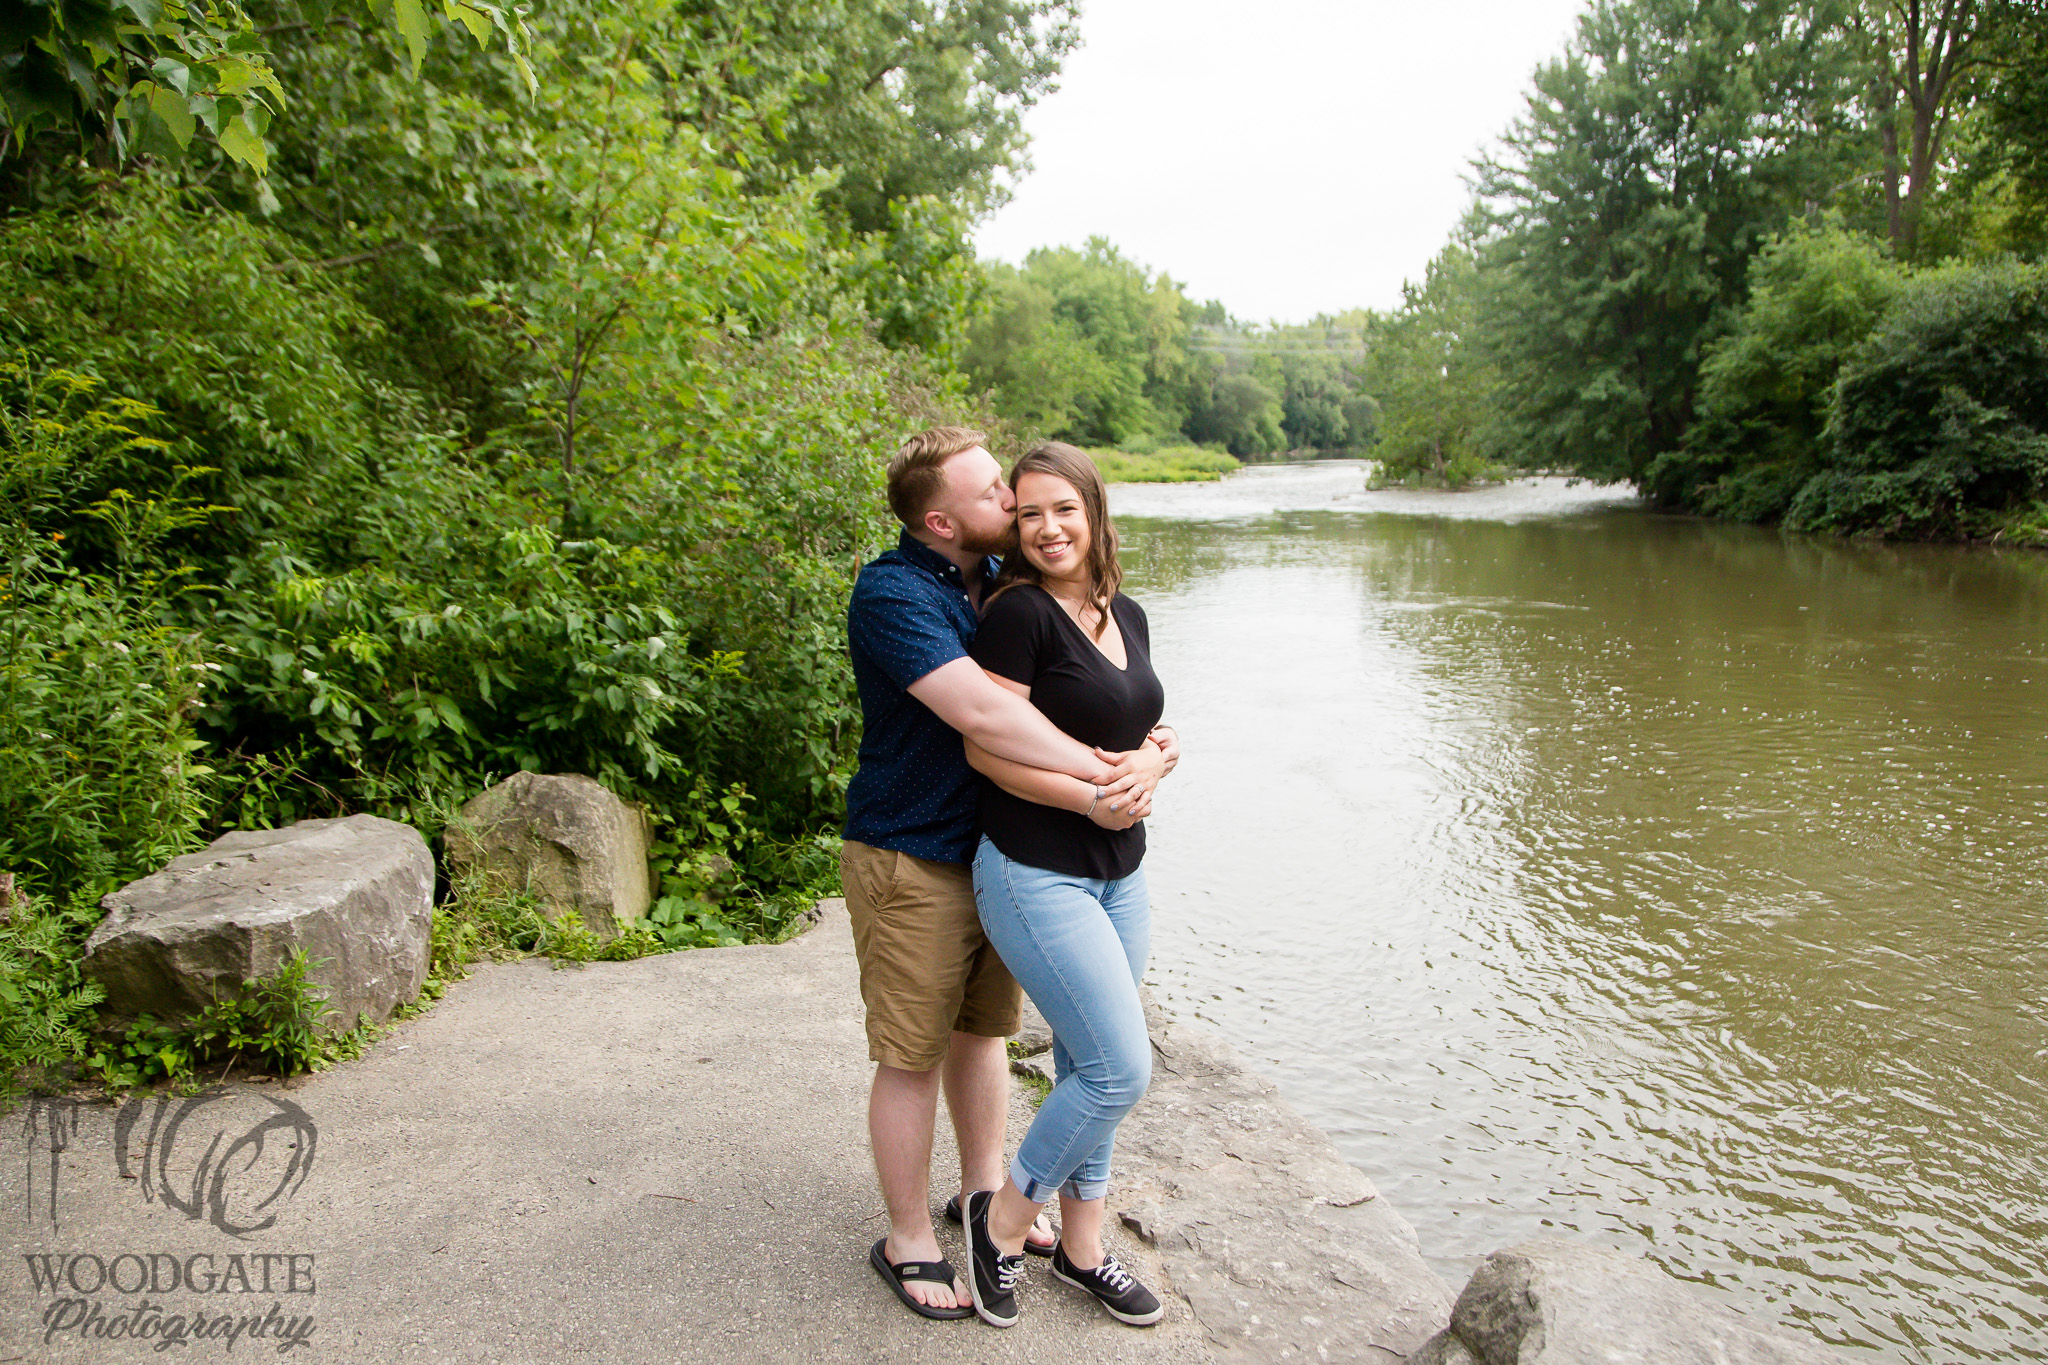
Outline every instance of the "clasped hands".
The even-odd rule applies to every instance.
[[[1092,780],[1103,791],[1087,818],[1100,827],[1111,830],[1127,829],[1151,815],[1153,796],[1160,780],[1177,766],[1180,750],[1177,734],[1169,725],[1152,729],[1145,742],[1137,749],[1116,754],[1098,747],[1092,751],[1107,767]]]

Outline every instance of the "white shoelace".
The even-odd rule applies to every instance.
[[[1134,1282],[1133,1278],[1113,1255],[1106,1255],[1103,1264],[1094,1272],[1098,1280],[1109,1288],[1113,1293],[1120,1294],[1127,1292]]]
[[[999,1254],[996,1261],[996,1273],[997,1289],[999,1293],[1011,1292],[1021,1273],[1024,1260],[1022,1255],[1012,1257]]]

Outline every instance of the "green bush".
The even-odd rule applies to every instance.
[[[1803,487],[1785,516],[1788,527],[1926,538],[1982,535],[2012,514],[2026,515],[2048,492],[2048,266],[2005,264],[1949,267],[1915,276],[1884,320],[1843,366],[1827,435],[1834,467]]]
[[[90,902],[60,911],[47,897],[31,895],[16,901],[7,920],[0,922],[0,1098],[13,1091],[25,1067],[47,1075],[86,1058],[105,992],[97,983],[84,979],[79,968],[80,947],[100,916]]]
[[[831,832],[781,841],[752,822],[745,808],[753,798],[737,784],[715,797],[701,781],[676,818],[669,820],[652,852],[659,891],[649,913],[649,927],[668,948],[727,946],[744,942],[775,942],[787,937],[818,898],[838,893],[838,838]]]
[[[747,782],[778,837],[791,838],[836,820],[859,722],[842,640],[843,599],[861,559],[882,541],[878,457],[905,425],[956,409],[916,363],[816,321],[760,336],[703,331],[615,357],[616,382],[587,396],[581,472],[566,484],[546,429],[525,419],[469,449],[429,429],[422,403],[373,378],[353,358],[377,329],[342,292],[270,266],[290,252],[276,236],[226,214],[189,211],[148,186],[110,198],[101,216],[32,216],[0,223],[0,246],[30,262],[36,287],[0,303],[0,332],[78,362],[104,394],[152,415],[150,437],[111,442],[34,521],[35,534],[64,536],[73,563],[119,577],[123,555],[178,593],[160,593],[163,629],[193,632],[196,663],[219,664],[197,715],[222,796],[221,819],[244,823],[370,808],[403,818],[425,800],[473,793],[486,775],[532,766],[589,773],[660,810],[683,801],[698,776]],[[121,544],[138,508],[179,511],[144,548]]]
[[[196,516],[182,500],[137,499],[118,488],[96,503],[85,503],[108,468],[162,447],[140,429],[157,415],[145,404],[105,396],[91,377],[63,371],[37,373],[21,362],[0,363],[0,869],[14,871],[26,887],[59,900],[93,899],[120,882],[153,870],[193,844],[209,810],[191,715],[213,670],[198,632],[177,622],[170,611],[183,575],[158,569],[150,560],[159,540]],[[112,526],[110,576],[86,575],[72,566],[66,529]]]
[[[1827,462],[1823,439],[1841,365],[1878,323],[1904,286],[1905,273],[1875,240],[1831,221],[1815,226],[1796,226],[1768,243],[1749,265],[1749,297],[1731,333],[1710,345],[1702,365],[1698,417],[1679,448],[1653,460],[1642,479],[1643,490],[1660,503],[1747,521],[1774,520],[1782,516],[1804,483]]]
[[[311,555],[347,554],[351,514],[379,483],[388,454],[424,437],[416,401],[371,377],[349,357],[353,347],[374,347],[381,328],[373,317],[319,275],[281,275],[274,266],[289,253],[287,240],[234,214],[190,211],[166,188],[142,178],[110,190],[94,214],[22,214],[0,220],[0,255],[13,262],[17,286],[0,292],[0,345],[94,377],[115,400],[148,404],[162,443],[120,451],[94,468],[81,493],[81,506],[118,486],[139,497],[166,497],[179,465],[205,471],[181,490],[184,497],[220,505],[221,512],[167,539],[166,550],[215,564],[266,536],[287,535]],[[115,550],[105,529],[87,523],[74,528],[84,567],[95,567]]]
[[[189,1020],[161,1021],[146,1013],[134,1022],[120,1041],[101,1048],[84,1061],[88,1069],[112,1089],[126,1089],[155,1081],[186,1082],[202,1067],[252,1064],[284,1076],[321,1069],[352,1048],[328,1023],[335,1010],[307,977],[315,963],[299,948],[268,977],[245,980],[237,994],[213,1000]]]

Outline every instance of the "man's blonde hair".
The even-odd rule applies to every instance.
[[[958,426],[939,426],[922,431],[905,441],[887,467],[887,494],[890,508],[906,528],[916,529],[944,487],[943,464],[952,456],[985,443],[988,437],[980,431]]]

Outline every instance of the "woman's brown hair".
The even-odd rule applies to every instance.
[[[1108,511],[1105,485],[1095,461],[1078,447],[1059,442],[1046,442],[1025,453],[1011,469],[1008,482],[1013,493],[1026,473],[1045,473],[1064,480],[1077,490],[1090,531],[1090,544],[1086,564],[1090,578],[1090,602],[1100,614],[1093,635],[1099,640],[1108,622],[1110,605],[1123,580],[1118,554],[1118,537]],[[1043,586],[1041,571],[1027,561],[1021,546],[1005,558],[988,601],[1022,582]]]

